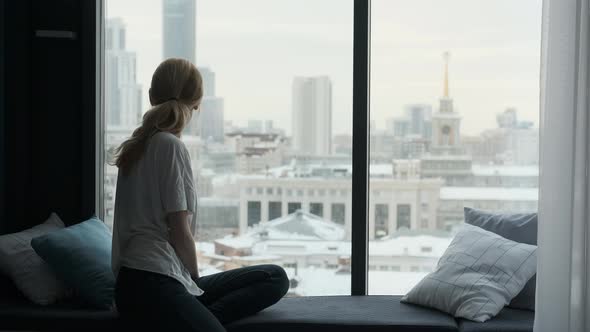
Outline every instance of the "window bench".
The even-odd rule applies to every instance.
[[[415,331],[511,332],[532,332],[533,328],[534,312],[506,308],[496,317],[485,323],[477,323],[455,318],[438,311],[407,304],[400,303],[401,296],[332,296],[287,298],[255,315],[227,325],[229,332],[272,331],[290,332],[304,330],[308,332],[319,331],[323,332],[382,331],[396,332]],[[7,279],[0,277],[0,331],[33,330],[46,331],[115,331],[120,323],[116,314],[108,311],[82,309],[66,304],[54,305],[45,307],[36,305],[23,298]]]

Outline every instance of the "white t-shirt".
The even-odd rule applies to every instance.
[[[192,213],[191,228],[194,233],[196,221],[196,195],[192,172],[189,152],[183,142],[173,134],[166,132],[158,132],[150,138],[143,156],[133,167],[128,175],[124,176],[119,172],[117,181],[113,230],[112,267],[116,277],[121,266],[158,273],[174,278],[183,284],[189,293],[200,296],[203,292],[191,278],[190,274],[181,261],[169,241],[169,233],[166,219],[167,213],[187,210]]]

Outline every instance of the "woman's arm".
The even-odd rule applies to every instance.
[[[166,219],[169,229],[169,234],[170,242],[176,253],[186,268],[194,279],[199,277],[198,271],[195,242],[192,236],[189,225],[189,217],[190,215],[188,211],[181,211],[168,214]]]

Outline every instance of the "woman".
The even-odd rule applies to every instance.
[[[198,272],[195,244],[192,232],[196,219],[196,196],[188,150],[179,138],[194,112],[198,110],[203,94],[202,78],[195,66],[184,59],[168,59],[159,65],[152,77],[149,95],[152,108],[144,114],[141,126],[117,149],[115,164],[119,168],[114,215],[112,265],[116,277],[115,300],[117,309],[123,320],[132,328],[144,326],[146,330],[179,331],[225,331],[223,325],[261,310],[277,302],[287,292],[289,283],[284,270],[277,265],[263,265],[241,268],[201,277]]]

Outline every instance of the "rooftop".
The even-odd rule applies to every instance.
[[[472,201],[476,200],[499,201],[538,201],[538,188],[513,188],[491,187],[442,187],[440,190],[440,200],[465,200]]]
[[[498,166],[473,165],[472,170],[475,176],[497,176],[520,177],[539,177],[539,169],[537,165],[525,166],[504,166],[506,165]]]

